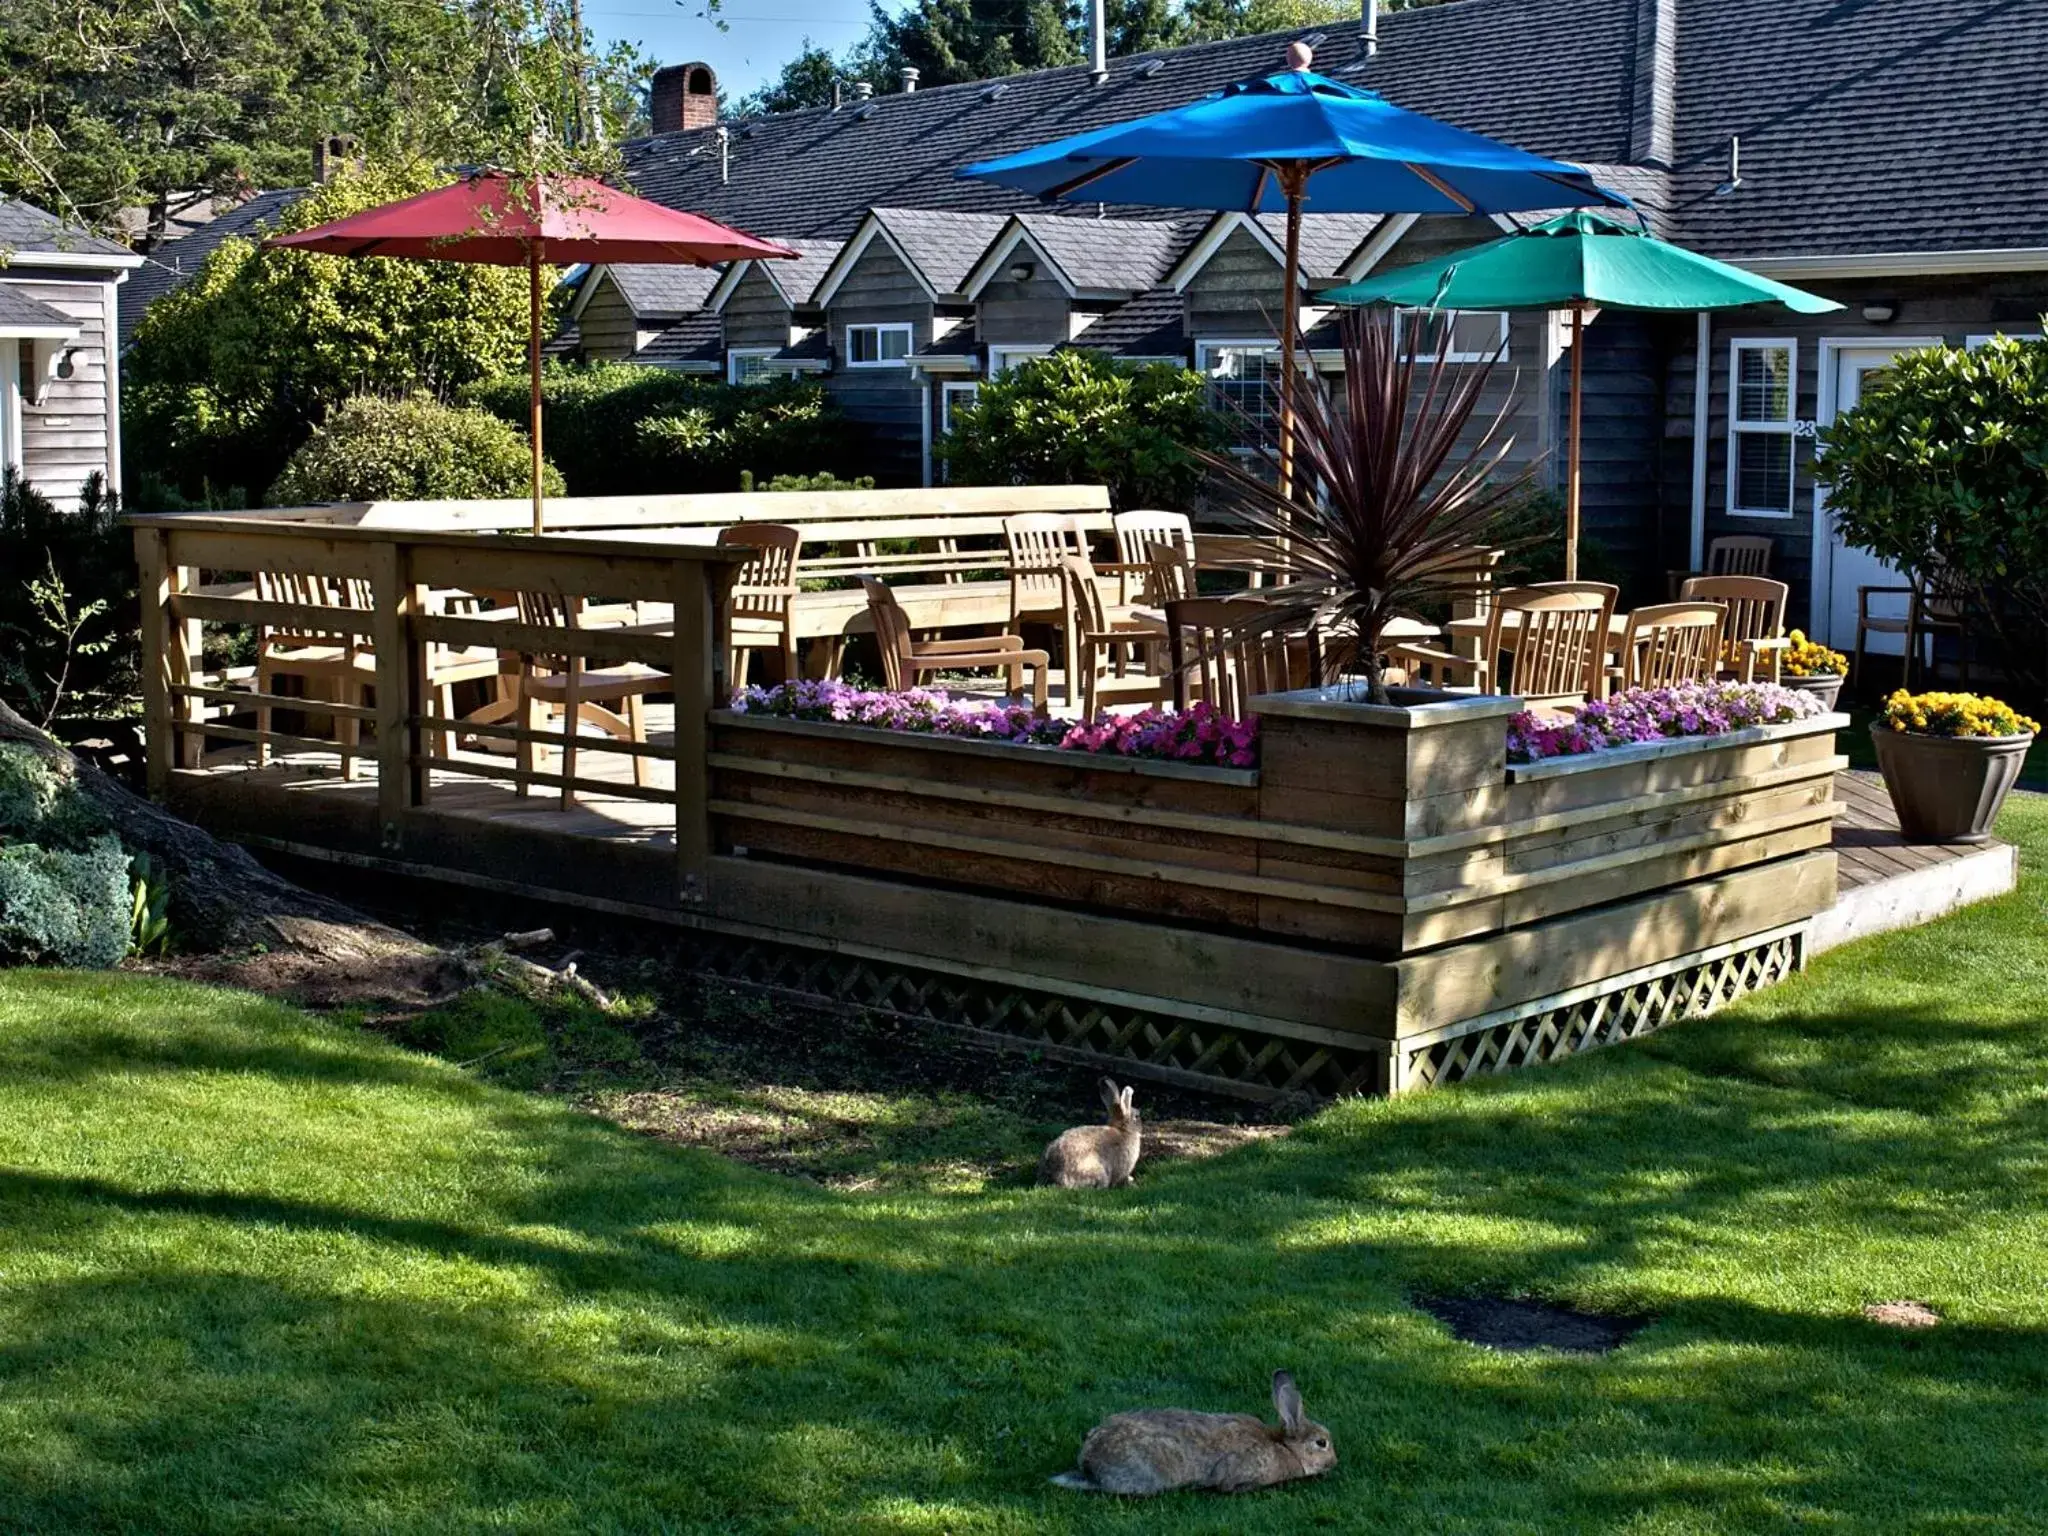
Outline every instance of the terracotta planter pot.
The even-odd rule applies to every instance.
[[[2006,737],[1941,738],[1897,731],[1873,724],[1872,735],[1879,766],[1903,832],[1912,841],[1975,844],[1986,840],[2007,794],[2018,777],[2034,737],[2031,733]]]
[[[1817,674],[1809,676],[1786,676],[1781,679],[1782,685],[1790,689],[1814,694],[1825,709],[1833,712],[1844,683],[1843,675],[1836,674]]]

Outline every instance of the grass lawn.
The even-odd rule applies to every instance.
[[[2030,872],[2020,893],[1927,929],[1834,952],[1802,978],[1723,1016],[1568,1065],[1392,1104],[1342,1104],[1279,1139],[1206,1161],[1159,1164],[1121,1195],[1042,1191],[1017,1183],[845,1192],[670,1145],[251,997],[140,977],[0,973],[0,1531],[1211,1531],[2048,1532],[2048,934],[2048,803],[2028,798],[2006,816]],[[1248,1496],[1121,1504],[1048,1487],[1096,1417],[1139,1404],[1263,1410],[1266,1373],[1291,1365],[1343,1458],[1329,1479]],[[1409,1297],[1472,1290],[1543,1297],[1658,1319],[1613,1355],[1493,1354],[1455,1341]],[[1859,1309],[1891,1298],[1931,1302],[1947,1321],[1924,1332],[1880,1327]]]

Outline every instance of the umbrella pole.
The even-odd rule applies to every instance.
[[[530,314],[529,352],[532,531],[536,536],[543,532],[543,484],[541,332],[542,312],[539,244],[529,246],[528,258]]]
[[[1569,431],[1565,558],[1565,581],[1578,580],[1578,549],[1580,533],[1581,465],[1581,409],[1583,305],[1574,304],[1572,312],[1571,406]]]
[[[1294,477],[1297,301],[1300,231],[1307,169],[1297,162],[1280,166],[1278,179],[1288,201],[1281,310],[1281,350],[1279,488],[1283,499],[1291,497]]]

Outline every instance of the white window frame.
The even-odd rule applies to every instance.
[[[979,381],[955,381],[941,381],[939,392],[939,436],[947,435],[951,429],[951,418],[955,400],[961,398],[972,400],[978,396],[980,385]]]
[[[1270,357],[1276,370],[1280,364],[1281,349],[1278,340],[1272,337],[1218,337],[1197,339],[1194,346],[1195,370],[1206,378],[1215,378],[1216,354],[1226,352],[1247,352]],[[1233,443],[1227,451],[1240,458],[1256,458],[1261,454],[1258,448]]]
[[[22,342],[14,336],[0,336],[0,466],[11,466],[25,474],[22,445],[20,358]]]
[[[2017,341],[2038,341],[2043,339],[2043,332],[2039,329],[2012,331],[2002,329],[1994,332],[1968,335],[1966,339],[1966,350],[1974,350],[1992,341],[2001,337]]]
[[[1728,516],[1755,519],[1789,520],[1796,516],[1796,492],[1798,471],[1797,422],[1799,379],[1798,340],[1792,337],[1730,337],[1727,413],[1726,511]],[[1743,437],[1757,435],[1783,435],[1789,444],[1786,498],[1784,508],[1746,508],[1738,505],[1740,448]],[[1744,421],[1739,414],[1741,356],[1748,351],[1784,351],[1787,356],[1788,395],[1785,420],[1777,423]]]
[[[1493,315],[1497,323],[1496,345],[1499,349],[1499,359],[1504,362],[1509,361],[1510,315],[1505,311],[1465,310],[1444,309],[1431,311],[1411,307],[1397,309],[1395,315],[1396,354],[1405,359],[1409,356],[1405,324],[1411,315],[1440,314],[1446,316],[1455,340],[1457,317]],[[1460,351],[1454,345],[1441,359],[1449,364],[1481,364],[1492,360],[1495,354],[1492,349],[1477,351]],[[1420,360],[1426,362],[1437,361],[1435,353],[1425,353]]]
[[[781,349],[773,346],[732,348],[727,351],[726,383],[737,386],[743,383],[741,364],[746,359],[771,358]],[[786,377],[790,371],[785,369],[783,373]]]
[[[1007,371],[1019,362],[1050,355],[1055,349],[1054,343],[1015,344],[991,344],[988,348],[988,376],[993,377]]]
[[[909,322],[847,324],[843,329],[843,354],[847,369],[908,368],[911,353],[915,350],[915,327]],[[871,332],[875,339],[876,359],[863,361],[854,359],[853,337],[856,332]],[[891,358],[880,356],[883,350],[881,339],[886,334],[900,334],[904,340],[904,351],[900,357]]]

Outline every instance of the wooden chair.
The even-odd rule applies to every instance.
[[[1186,569],[1191,589],[1194,566],[1194,542],[1190,519],[1185,513],[1141,510],[1117,513],[1112,520],[1118,551],[1117,573],[1123,578],[1120,596],[1123,603],[1164,603],[1166,596],[1154,588],[1162,560],[1179,562]]]
[[[754,553],[738,571],[724,603],[728,651],[728,685],[734,691],[746,685],[749,655],[756,650],[772,652],[779,656],[779,681],[795,681],[800,675],[793,606],[798,590],[798,564],[803,535],[797,527],[769,523],[743,523],[721,529],[716,542],[722,547],[748,548]]]
[[[551,655],[520,655],[516,682],[521,730],[537,731],[540,708],[560,708],[564,722],[561,809],[573,809],[579,729],[586,722],[619,739],[645,745],[644,697],[649,693],[669,690],[674,684],[671,675],[640,663],[622,663],[592,668],[573,652],[573,632],[580,627],[584,600],[547,592],[525,591],[518,593],[518,607],[523,624],[562,630],[563,652]],[[518,742],[516,793],[525,797],[536,769],[537,743],[529,739]],[[632,756],[634,785],[645,785],[645,755]]]
[[[927,640],[915,639],[909,620],[888,585],[877,577],[861,577],[878,643],[886,685],[892,692],[919,685],[927,675],[943,670],[1000,669],[1007,675],[1009,694],[1022,696],[1024,668],[1032,668],[1031,700],[1041,712],[1047,706],[1050,657],[1045,650],[1027,648],[1021,635],[1007,633],[991,637]]]
[[[1014,633],[1027,619],[1066,625],[1066,600],[1062,572],[1064,560],[1071,555],[1086,555],[1085,541],[1069,515],[1033,513],[1005,517],[1002,524],[1009,571],[1010,595],[1009,631]]]
[[[1198,595],[1197,568],[1191,559],[1184,558],[1180,551],[1170,546],[1154,546],[1151,556],[1152,572],[1149,587],[1152,602],[1162,605],[1189,599]]]
[[[1131,672],[1131,653],[1169,638],[1170,624],[1131,616],[1127,609],[1110,609],[1102,601],[1097,570],[1086,555],[1073,555],[1064,561],[1064,574],[1075,626],[1067,659],[1067,698],[1070,705],[1078,698],[1084,718],[1093,719],[1108,703],[1129,701],[1162,702],[1171,695],[1171,679],[1148,672]]]
[[[1668,572],[1669,589],[1675,598],[1680,595],[1684,582],[1699,577],[1744,576],[1769,577],[1776,540],[1765,535],[1732,535],[1712,539],[1706,546],[1703,572]]]
[[[1191,597],[1166,604],[1174,704],[1182,710],[1197,696],[1232,718],[1244,718],[1256,696],[1316,686],[1327,679],[1320,637],[1313,632],[1291,635],[1258,624],[1256,606],[1241,599]]]
[[[1723,669],[1745,683],[1756,681],[1761,671],[1772,684],[1780,681],[1783,654],[1790,644],[1784,633],[1783,620],[1790,590],[1784,582],[1753,576],[1694,577],[1685,582],[1679,596],[1684,602],[1712,602],[1724,609]]]
[[[1456,691],[1503,692],[1498,663],[1505,649],[1512,654],[1511,691],[1538,706],[1582,702],[1605,695],[1606,657],[1612,641],[1611,622],[1619,590],[1609,583],[1557,581],[1495,593],[1477,657],[1465,657],[1419,644],[1388,646],[1388,661],[1415,676],[1429,672],[1440,686]]]
[[[374,682],[375,657],[367,635],[316,628],[290,629],[258,625],[256,632],[256,692],[273,695],[275,679],[286,676],[331,684],[337,705],[360,708],[366,688]],[[262,601],[313,607],[344,608],[367,614],[374,606],[368,583],[356,578],[341,580],[295,572],[256,571],[256,593]],[[352,779],[360,742],[360,718],[338,714],[333,717],[343,779]],[[256,763],[264,766],[270,759],[273,706],[256,705]],[[309,697],[306,714],[320,714],[319,701]]]
[[[1726,610],[1712,600],[1651,605],[1635,610],[1629,617],[1616,670],[1625,687],[1657,688],[1715,680],[1720,671]]]
[[[1910,691],[1914,667],[1924,640],[1927,645],[1926,673],[1932,674],[1936,664],[1934,644],[1942,634],[1957,638],[1959,686],[1966,690],[1969,683],[1969,654],[1966,600],[1939,580],[1916,577],[1910,586],[1858,588],[1858,622],[1852,676],[1863,677],[1868,633],[1903,635],[1901,687]],[[1870,600],[1879,596],[1903,596],[1906,600],[1904,614],[1872,614]]]

